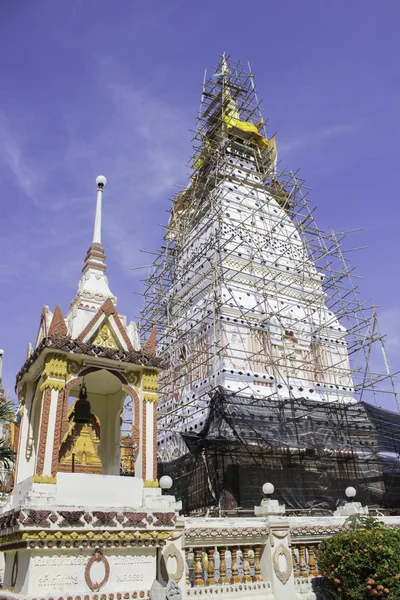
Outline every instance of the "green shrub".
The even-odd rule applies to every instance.
[[[364,525],[348,523],[353,526],[352,530],[346,530],[324,540],[320,545],[318,553],[318,563],[321,574],[325,576],[327,590],[331,592],[332,598],[347,600],[362,600],[370,598],[387,598],[391,600],[400,600],[400,530],[385,528],[371,519],[366,521]]]

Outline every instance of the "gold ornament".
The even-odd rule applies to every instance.
[[[32,483],[49,484],[56,484],[56,478],[52,476],[38,475],[36,475],[32,477]]]
[[[144,487],[147,488],[158,488],[159,486],[158,480],[157,479],[155,480],[144,480]]]
[[[118,349],[118,345],[111,331],[107,322],[104,322],[103,324],[97,332],[92,343],[97,346],[107,348],[114,349]]]
[[[147,368],[143,370],[142,384],[143,390],[151,392],[158,392],[158,383],[157,370]]]
[[[67,376],[67,360],[65,356],[61,354],[49,354],[45,359],[45,363],[42,375],[44,381],[40,387],[41,391],[48,389],[54,389],[59,390],[64,389]]]
[[[148,394],[144,393],[143,396],[143,400],[146,402],[152,402],[157,403],[158,401],[158,395],[156,394]]]

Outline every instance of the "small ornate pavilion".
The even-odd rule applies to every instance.
[[[173,496],[162,495],[157,481],[156,435],[157,375],[163,364],[155,354],[156,331],[141,348],[135,324],[119,314],[106,275],[105,253],[101,243],[101,206],[106,179],[98,176],[96,212],[93,240],[86,256],[77,292],[65,317],[58,305],[52,313],[46,305],[42,311],[37,339],[17,377],[17,385],[22,408],[14,490],[0,517],[0,548],[5,554],[4,590],[10,593],[2,598],[68,597],[96,598],[91,594],[101,590],[110,598],[119,593],[124,597],[146,597],[158,573],[157,548],[163,545],[176,527],[176,514],[179,507]],[[180,559],[180,551],[175,545],[170,551]]]

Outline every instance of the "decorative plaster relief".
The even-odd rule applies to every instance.
[[[143,390],[150,392],[158,392],[158,379],[156,370],[146,368],[143,370],[142,383]]]
[[[67,369],[69,376],[76,376],[79,372],[81,367],[80,363],[68,359],[67,362]]]
[[[56,378],[65,379],[67,375],[67,360],[65,356],[61,354],[50,354],[46,359],[44,368],[43,372],[43,376],[48,377],[52,377]]]
[[[175,526],[176,516],[174,512],[157,512],[151,513],[129,511],[125,512],[89,511],[80,511],[23,509],[23,511],[13,510],[0,515],[0,535],[5,536],[7,530],[31,530],[32,526],[45,527],[49,529],[48,533],[61,536],[60,528],[70,527],[86,529],[81,534],[91,537],[97,528],[114,528],[110,531],[105,531],[104,536],[117,535],[122,538],[128,536],[139,536],[138,530],[133,533],[125,530],[125,528],[137,529],[143,527],[151,526],[155,528]],[[158,534],[153,528],[146,535]],[[68,538],[70,534],[65,533]]]
[[[60,351],[77,354],[82,354],[90,356],[103,358],[104,357],[109,358],[126,363],[159,368],[166,368],[166,363],[161,357],[155,356],[146,356],[143,352],[134,350],[124,351],[98,347],[89,343],[85,343],[80,340],[72,340],[69,336],[55,335],[42,340],[34,351],[27,359],[17,376],[17,384],[44,350],[48,348]]]
[[[32,483],[52,484],[56,484],[56,477],[50,476],[36,475],[32,477]]]
[[[82,511],[59,511],[59,513],[63,518],[58,525],[60,527],[70,526],[75,527],[83,526],[85,525],[81,519],[85,513]]]
[[[11,588],[12,590],[15,586],[18,576],[18,552],[15,552],[12,569],[11,578]]]
[[[146,527],[146,524],[145,524],[143,519],[147,516],[147,513],[143,512],[126,512],[124,514],[127,519],[127,522],[123,524],[123,527]]]
[[[275,550],[273,556],[273,567],[276,575],[280,581],[284,584],[286,584],[292,572],[292,560],[291,555],[287,547],[280,543]],[[281,556],[285,561],[285,566],[282,570],[280,563]]]
[[[46,443],[48,427],[50,410],[51,398],[51,389],[47,388],[43,394],[42,407],[41,424],[39,436],[38,457],[37,455],[36,475],[43,475],[44,462],[46,449]]]
[[[182,577],[184,572],[184,563],[183,559],[182,554],[178,549],[175,544],[171,543],[164,549],[161,559],[161,564],[160,566],[163,579],[168,582],[168,578],[178,583]],[[170,558],[176,560],[176,568],[175,572],[169,572],[168,567],[168,559]]]
[[[42,376],[44,380],[40,388],[41,391],[48,389],[53,389],[60,390],[64,388],[68,373],[67,372],[67,358],[61,354],[50,354],[46,358]]]
[[[174,526],[176,521],[176,517],[174,512],[166,512],[168,513],[160,512],[153,512],[154,516],[157,520],[153,523],[154,527],[167,526]]]
[[[143,400],[146,402],[150,402],[157,403],[158,401],[158,395],[153,393],[149,394],[150,393],[144,393],[143,396]]]
[[[93,556],[89,560],[86,566],[85,571],[85,580],[87,584],[91,591],[99,591],[108,581],[110,573],[110,566],[107,559],[98,549]],[[94,563],[103,563],[105,572],[103,579],[99,582],[93,582],[91,575],[91,570]]]
[[[94,334],[94,338],[92,341],[93,344],[97,346],[107,348],[118,349],[118,345],[113,335],[107,322],[106,322],[101,325],[98,331]]]
[[[154,480],[150,479],[148,480],[144,480],[144,487],[147,488],[158,488],[159,486],[158,480],[156,479]]]
[[[263,540],[267,538],[269,533],[269,529],[265,527],[232,528],[199,528],[195,527],[191,528],[185,529],[185,539],[190,540],[191,543],[198,540],[202,541],[209,540],[214,540],[219,543],[224,540],[239,540],[237,539]]]
[[[135,371],[131,371],[126,374],[126,378],[129,384],[138,386],[140,382],[140,373]]]

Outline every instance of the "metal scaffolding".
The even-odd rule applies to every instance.
[[[278,162],[275,135],[269,138],[257,95],[252,72],[224,55],[203,83],[200,108],[193,140],[194,151],[189,163],[191,174],[188,186],[174,197],[162,247],[156,256],[145,282],[144,305],[139,324],[142,337],[148,336],[153,325],[157,326],[159,351],[170,366],[159,378],[159,448],[161,461],[172,459],[170,441],[205,425],[209,403],[215,391],[225,387],[229,393],[274,401],[303,399],[350,405],[361,400],[381,405],[390,397],[399,406],[393,375],[390,371],[375,305],[360,301],[356,275],[345,248],[347,232],[321,231],[317,226],[306,188],[298,173],[282,169]]]

